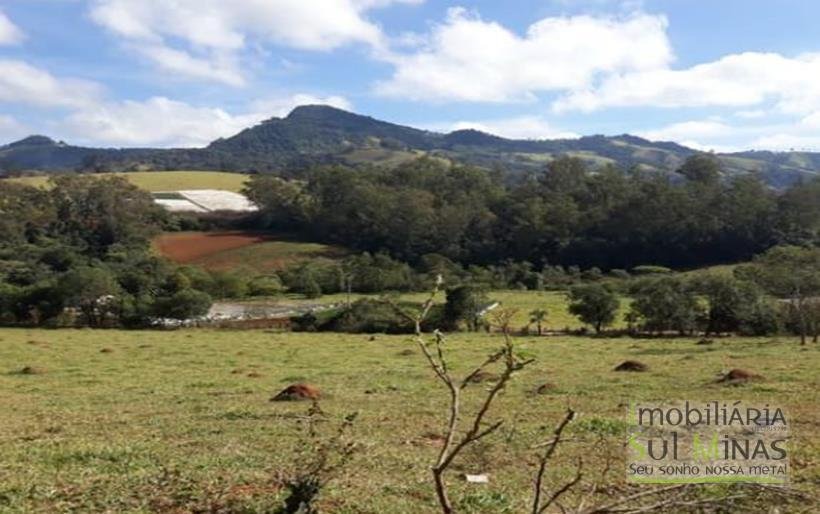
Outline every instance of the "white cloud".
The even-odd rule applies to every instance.
[[[30,132],[26,127],[12,116],[0,114],[0,141],[8,141],[20,139]]]
[[[134,51],[152,62],[161,69],[186,78],[201,79],[222,83],[233,86],[244,86],[246,81],[234,57],[229,54],[220,55],[214,54],[207,58],[196,57],[187,52],[159,44],[152,44],[146,43],[141,45],[133,45]]]
[[[349,102],[343,98],[334,96],[324,98],[303,94],[254,103],[248,112],[235,115],[218,108],[193,106],[187,103],[173,100],[163,97],[154,97],[144,101],[104,102],[78,110],[56,125],[57,129],[73,141],[84,144],[122,146],[194,147],[205,145],[218,138],[231,136],[272,116],[284,116],[295,106],[305,104],[326,104],[349,108]]]
[[[74,112],[58,125],[62,132],[68,133],[78,143],[126,146],[156,145],[163,146],[201,146],[216,138],[232,134],[260,120],[252,116],[233,116],[221,109],[197,107],[162,97],[154,97],[143,102],[131,101],[104,103]]]
[[[0,45],[10,45],[20,43],[24,37],[23,32],[0,10]]]
[[[102,89],[99,85],[92,82],[69,78],[59,78],[52,75],[47,71],[17,60],[0,59],[0,102],[23,103],[43,107],[77,107],[87,105],[95,100],[100,94]]]
[[[673,141],[688,147],[704,151],[730,152],[740,150],[726,141],[737,137],[739,131],[734,127],[730,126],[722,121],[707,119],[682,122],[676,123],[657,129],[639,132],[636,135],[652,141]]]
[[[97,83],[64,77],[56,77],[47,71],[22,61],[0,59],[0,103],[25,104],[46,109],[56,109],[69,112],[58,121],[51,121],[50,128],[69,140],[83,144],[125,146],[200,146],[220,137],[229,136],[272,116],[284,116],[295,106],[307,104],[325,104],[351,110],[351,102],[340,96],[319,96],[307,94],[290,94],[253,102],[245,113],[233,114],[219,108],[195,106],[163,97],[154,97],[144,101],[117,101],[106,98],[104,88]],[[24,135],[29,130],[12,117],[0,114],[0,138],[9,139]]]
[[[576,133],[558,130],[545,120],[537,116],[521,116],[509,118],[477,121],[461,121],[449,124],[437,124],[437,130],[450,131],[468,129],[473,129],[511,139],[570,139],[580,137]]]
[[[689,121],[672,124],[662,128],[638,133],[637,135],[653,141],[677,141],[683,139],[699,138],[710,137],[708,138],[727,136],[732,129],[723,122],[711,120],[703,120],[699,121]]]
[[[739,124],[731,124],[724,121],[712,119],[688,121],[669,125],[657,129],[640,132],[637,135],[653,140],[674,141],[689,147],[706,151],[731,152],[755,150],[790,151],[788,150],[820,151],[820,111],[798,120],[772,122],[769,118],[755,119],[754,122],[747,120]]]
[[[680,70],[665,68],[623,73],[607,78],[598,86],[569,94],[554,105],[557,111],[576,110],[591,111],[607,107],[653,106],[670,108],[712,106],[730,106],[735,107],[756,106],[772,100],[779,111],[795,113],[820,106],[820,54],[805,54],[791,59],[775,53],[749,52],[724,56],[719,60]]]
[[[784,132],[764,135],[752,141],[749,148],[763,149],[775,151],[807,151],[816,152],[820,151],[820,133],[812,135],[803,135],[795,133]]]
[[[597,75],[658,69],[667,65],[672,59],[672,51],[665,32],[667,24],[665,17],[638,13],[625,17],[602,17],[582,16],[545,18],[530,26],[522,37],[496,22],[485,21],[461,8],[452,8],[444,24],[435,26],[424,47],[414,53],[385,56],[396,68],[392,78],[377,85],[377,91],[383,95],[420,100],[490,101],[495,102],[532,99],[538,92],[582,89],[590,87]]]
[[[751,110],[742,110],[733,114],[737,117],[745,119],[757,119],[765,117],[767,115],[767,111],[760,109],[755,109]]]
[[[385,43],[380,28],[365,16],[368,10],[396,3],[417,3],[421,0],[174,0],[95,0],[90,14],[93,20],[132,45],[148,45],[141,53],[163,69],[198,79],[208,79],[235,86],[243,84],[245,79],[238,64],[241,52],[247,46],[250,39],[302,49],[326,51],[351,43],[363,43],[378,49]]]

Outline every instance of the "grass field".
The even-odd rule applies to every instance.
[[[110,174],[100,174],[99,176],[115,175],[127,178],[130,182],[139,187],[150,192],[201,189],[218,189],[236,192],[240,192],[249,175],[235,173],[204,171],[156,171],[154,172],[134,172]],[[47,184],[48,176],[37,176],[35,177],[25,177],[9,179],[15,181],[39,187]]]
[[[0,512],[190,512],[216,512],[215,507],[228,505],[236,512],[271,512],[284,495],[279,477],[290,472],[301,441],[298,419],[308,406],[301,403],[270,403],[268,398],[288,384],[304,380],[321,388],[326,397],[321,406],[334,420],[354,410],[361,413],[351,435],[362,445],[351,464],[320,498],[325,512],[360,513],[434,513],[434,496],[427,477],[444,423],[445,394],[408,337],[328,334],[188,330],[168,332],[0,329],[0,408],[4,414],[0,434]],[[516,377],[494,407],[490,417],[505,419],[504,429],[465,454],[456,471],[489,473],[489,485],[467,485],[454,474],[451,480],[461,513],[524,512],[534,469],[533,444],[548,439],[551,428],[568,404],[582,414],[569,430],[570,442],[561,447],[547,477],[553,482],[568,475],[576,458],[582,456],[588,469],[601,465],[603,450],[589,451],[598,438],[616,460],[605,494],[615,494],[623,488],[623,422],[625,401],[655,399],[749,399],[787,407],[793,420],[792,484],[801,489],[820,490],[820,373],[820,350],[817,345],[801,349],[793,339],[720,339],[710,346],[698,346],[693,339],[644,340],[567,337],[520,337],[514,343],[538,359]],[[447,342],[453,368],[461,374],[501,343],[496,335],[459,333]],[[756,371],[767,378],[761,382],[731,388],[713,383],[718,374],[734,367]],[[651,366],[648,373],[616,373],[611,369],[625,359],[637,359]],[[531,392],[546,381],[556,385],[548,394],[536,395]],[[469,386],[465,394],[471,399],[488,385]],[[38,374],[20,374],[24,366],[35,367]]]
[[[320,258],[339,258],[347,253],[340,248],[317,243],[309,243],[289,240],[285,237],[277,237],[266,233],[231,231],[229,232],[179,232],[162,234],[153,241],[154,248],[161,254],[178,263],[195,264],[210,270],[228,270],[240,267],[259,272],[282,269],[290,264],[304,260]]]

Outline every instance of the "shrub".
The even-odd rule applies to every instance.
[[[608,274],[610,277],[618,279],[626,280],[631,278],[631,274],[627,271],[622,269],[613,269],[608,272]]]
[[[78,267],[64,274],[59,281],[55,293],[64,300],[66,306],[78,308],[87,324],[91,326],[101,326],[112,317],[118,318],[117,309],[120,303],[115,299],[122,291],[114,275],[107,268],[99,267]]]
[[[215,294],[215,282],[213,276],[202,268],[190,266],[187,266],[178,268],[178,272],[187,276],[190,282],[190,288],[206,292],[210,294]]]
[[[407,264],[394,260],[385,254],[370,255],[368,252],[357,256],[346,259],[343,265],[346,274],[352,278],[351,286],[356,292],[369,293],[388,291],[408,291],[413,284],[414,279],[412,270]]]
[[[598,281],[603,278],[603,274],[601,270],[597,267],[592,267],[582,272],[581,276],[583,280],[590,281]]]
[[[781,319],[777,307],[772,301],[760,300],[746,310],[746,311],[740,322],[738,329],[739,334],[747,336],[764,336],[776,334],[781,331]]]
[[[570,303],[569,312],[576,316],[583,322],[593,326],[598,334],[604,327],[609,325],[613,322],[620,303],[616,293],[606,286],[597,284],[591,284],[573,287],[570,291],[569,296]]]
[[[16,315],[14,311],[14,307],[20,300],[21,288],[13,285],[0,282],[0,323],[12,323],[16,321]]]
[[[248,284],[248,294],[251,296],[275,296],[284,292],[284,287],[279,277],[275,275],[269,276],[261,276],[251,280]]]
[[[158,298],[154,304],[154,314],[159,317],[183,320],[206,315],[212,304],[212,298],[207,293],[191,289],[178,291],[178,292],[169,297]]]
[[[248,283],[247,279],[238,273],[225,271],[216,271],[211,274],[213,282],[212,288],[210,292],[215,298],[242,298],[248,295]]]
[[[316,280],[312,277],[307,277],[303,284],[301,292],[309,299],[315,299],[321,297],[323,293],[322,289]]]
[[[289,267],[280,274],[280,278],[289,291],[306,295],[327,294],[342,292],[343,273],[338,263],[325,259],[315,259],[315,260],[303,262]]]
[[[693,331],[697,326],[699,321],[704,315],[704,310],[700,304],[696,295],[687,286],[682,280],[672,277],[664,277],[641,281],[636,287],[632,307],[633,319],[641,319],[645,330],[653,332],[662,332],[670,330],[674,330],[682,334]]]
[[[632,268],[632,274],[637,275],[648,275],[669,274],[673,271],[669,268],[663,266],[651,265],[642,265]]]
[[[322,330],[355,333],[411,333],[414,328],[407,318],[398,313],[394,307],[384,302],[371,299],[361,299],[318,328]]]
[[[446,303],[444,307],[444,328],[452,330],[457,328],[460,322],[464,322],[469,330],[474,331],[478,329],[480,324],[479,316],[481,309],[489,303],[487,296],[483,290],[473,285],[463,285],[448,290],[446,294]]]

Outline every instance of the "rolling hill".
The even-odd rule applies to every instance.
[[[672,142],[654,142],[631,135],[582,137],[578,139],[541,140],[512,140],[473,130],[460,130],[445,134],[395,124],[326,106],[299,106],[284,118],[272,118],[231,137],[217,140],[204,148],[158,149],[105,149],[74,146],[42,136],[34,136],[0,147],[0,176],[33,170],[48,172],[71,171],[123,171],[188,169],[242,172],[293,172],[314,164],[380,164],[390,166],[424,155],[491,168],[501,167],[512,172],[540,169],[550,160],[562,155],[576,156],[595,166],[613,164],[625,169],[634,167],[657,172],[671,172],[697,151]],[[820,176],[820,153],[750,151],[741,153],[717,154],[727,175],[756,172],[773,187],[781,187],[800,179]]]

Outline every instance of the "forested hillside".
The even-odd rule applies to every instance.
[[[229,138],[217,140],[204,148],[158,149],[101,149],[77,147],[41,136],[33,136],[0,148],[0,174],[15,174],[28,171],[118,171],[192,169],[271,173],[294,175],[317,164],[380,165],[394,167],[425,154],[448,162],[468,164],[489,169],[502,169],[515,176],[527,171],[542,170],[545,164],[561,156],[577,157],[593,168],[615,165],[624,170],[635,168],[656,173],[671,173],[698,151],[674,143],[649,141],[635,136],[590,136],[577,139],[549,140],[511,140],[473,130],[462,130],[444,134],[393,124],[326,106],[303,106],[295,109],[285,118],[272,118]],[[800,152],[745,152],[718,155],[725,177],[753,173],[759,175],[767,185],[782,188],[800,180],[817,176],[820,169],[820,154]]]

